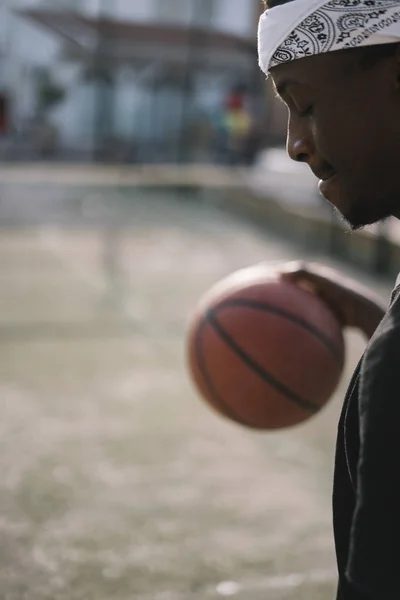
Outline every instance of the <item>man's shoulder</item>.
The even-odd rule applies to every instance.
[[[383,322],[387,325],[397,325],[400,321],[400,273],[396,280],[396,284],[393,290],[391,295],[389,307],[384,317]]]
[[[370,361],[371,359],[379,364],[382,360],[388,367],[394,359],[400,368],[400,364],[399,360],[400,354],[400,284],[396,286],[392,292],[391,301],[388,309],[382,320],[368,344],[364,356],[364,363]]]

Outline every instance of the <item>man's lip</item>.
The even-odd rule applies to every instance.
[[[318,187],[320,192],[325,198],[329,199],[329,193],[332,186],[336,182],[337,178],[337,174],[333,174],[333,175],[326,179],[322,180],[319,181],[319,183]]]

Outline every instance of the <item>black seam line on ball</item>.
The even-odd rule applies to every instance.
[[[244,351],[240,347],[235,341],[223,328],[218,322],[212,311],[208,311],[206,315],[207,321],[213,326],[215,330],[236,355],[252,370],[262,379],[287,398],[302,408],[316,414],[320,407],[303,398],[297,394],[278,380],[270,373],[262,367]]]
[[[221,410],[225,416],[230,418],[235,421],[246,425],[253,428],[257,426],[233,411],[229,405],[223,400],[217,391],[208,373],[203,348],[203,332],[205,328],[209,324],[207,320],[204,320],[201,324],[196,336],[195,346],[198,365],[205,384],[215,404],[220,407]]]
[[[327,336],[314,326],[300,317],[293,314],[268,303],[245,299],[236,299],[234,300],[227,300],[218,305],[214,310],[215,314],[221,310],[232,307],[243,307],[258,310],[276,315],[285,318],[289,321],[304,329],[315,336],[330,352],[340,365],[342,365],[342,354],[339,348]]]

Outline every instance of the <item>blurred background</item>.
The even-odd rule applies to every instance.
[[[314,178],[303,165],[291,164],[285,153],[286,109],[276,99],[257,66],[256,31],[262,2],[255,0],[0,0],[0,389],[1,393],[0,448],[0,596],[6,600],[212,600],[229,596],[241,600],[327,600],[333,598],[336,581],[330,508],[332,465],[337,419],[349,377],[366,344],[356,333],[347,334],[347,366],[340,389],[324,411],[301,427],[272,434],[255,433],[221,419],[197,397],[185,367],[185,333],[188,320],[201,295],[226,274],[257,262],[303,258],[325,262],[368,284],[388,300],[399,261],[399,230],[396,220],[351,235],[317,194]]]
[[[39,159],[96,161],[103,160],[130,163],[147,163],[201,161],[225,163],[252,161],[266,131],[264,87],[257,66],[254,37],[260,9],[260,2],[237,0],[234,10],[228,1],[156,0],[147,2],[99,0],[14,1],[1,3],[1,68],[0,125],[2,136],[2,152],[5,160]],[[284,127],[282,119],[280,127],[270,127],[270,135],[282,138]],[[234,153],[233,133],[243,138],[242,147]]]

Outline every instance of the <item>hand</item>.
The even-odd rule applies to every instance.
[[[275,267],[281,278],[290,281],[315,293],[322,298],[336,315],[344,327],[356,328],[364,332],[367,337],[371,337],[386,312],[386,308],[380,298],[370,291],[370,289],[335,270],[320,264],[296,261],[279,265]]]

